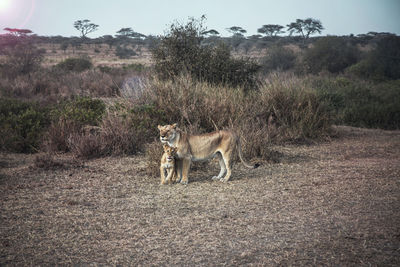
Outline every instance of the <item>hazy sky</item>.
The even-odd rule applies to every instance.
[[[230,35],[225,29],[232,26],[239,26],[247,30],[247,35],[257,34],[257,29],[266,24],[279,24],[285,26],[299,18],[304,19],[310,17],[320,20],[325,28],[321,35],[342,35],[366,33],[370,31],[385,32],[400,34],[400,0],[246,0],[199,0],[195,1],[187,0],[111,0],[107,1],[97,0],[0,0],[0,30],[6,27],[31,29],[37,35],[53,36],[57,35],[68,36],[78,36],[79,32],[73,27],[73,22],[82,19],[87,19],[100,26],[97,31],[88,35],[92,38],[108,34],[113,35],[120,29],[124,27],[130,27],[135,31],[145,34],[161,35],[173,21],[186,22],[189,17],[200,18],[204,13],[207,17],[206,26],[210,29],[215,29],[225,36]]]

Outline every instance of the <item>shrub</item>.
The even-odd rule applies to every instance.
[[[158,134],[156,125],[165,123],[163,112],[150,105],[133,105],[127,101],[110,106],[108,113],[103,118],[98,127],[85,127],[78,131],[72,132],[67,139],[67,148],[78,157],[87,158],[91,158],[109,155],[116,155],[135,154],[140,151],[144,151],[145,144],[153,140]]]
[[[118,58],[123,59],[127,59],[133,57],[131,56],[136,56],[137,54],[134,50],[126,47],[117,46],[116,49],[115,54]]]
[[[296,57],[293,51],[287,48],[285,48],[281,46],[273,46],[268,50],[268,54],[267,55],[263,60],[262,66],[262,70],[267,73],[272,71],[279,70],[285,71],[290,69],[294,67],[296,59]]]
[[[159,78],[164,80],[167,79],[175,78],[184,73],[188,73],[194,78],[200,81],[204,81],[215,84],[226,84],[232,86],[246,86],[246,88],[254,88],[256,85],[255,75],[259,68],[257,64],[248,59],[236,59],[231,57],[229,47],[222,44],[215,48],[211,46],[202,45],[204,28],[201,21],[197,21],[192,18],[185,26],[178,23],[172,24],[169,31],[161,40],[158,46],[152,50],[152,54],[155,64],[155,70]]]
[[[48,109],[41,107],[36,103],[32,102],[25,102],[13,99],[0,99],[0,150],[15,152],[30,153],[38,151],[41,141],[41,137],[43,132],[48,125],[49,117]]]
[[[328,71],[332,73],[337,73],[342,71],[346,68],[352,65],[357,62],[359,57],[359,53],[358,49],[354,46],[348,43],[344,38],[340,37],[332,36],[327,36],[329,37],[324,37],[315,42],[313,47],[306,50],[303,61],[306,66],[306,71],[312,73],[318,73],[324,70]]]
[[[85,126],[98,126],[100,123],[105,112],[105,104],[100,100],[87,97],[77,97],[77,98],[60,104],[58,107],[51,112],[53,120],[47,132],[45,146],[48,151],[69,151],[71,147],[70,138],[77,134],[81,134]]]
[[[68,58],[62,61],[56,65],[56,68],[58,68],[65,71],[82,72],[86,70],[90,69],[94,66],[93,65],[89,57],[81,57],[79,58]]]

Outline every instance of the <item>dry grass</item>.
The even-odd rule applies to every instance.
[[[250,172],[239,165],[234,166],[233,179],[228,183],[211,182],[210,177],[219,170],[211,163],[205,171],[192,171],[189,185],[159,186],[159,179],[147,176],[144,156],[102,158],[89,161],[80,167],[72,165],[44,170],[33,166],[35,156],[16,154],[0,154],[0,201],[1,209],[0,238],[0,265],[53,265],[57,264],[80,265],[96,264],[105,265],[267,265],[334,265],[338,266],[369,265],[399,266],[400,262],[400,201],[400,132],[338,127],[338,138],[326,143],[309,146],[276,146],[272,148],[282,153],[281,164],[265,164]],[[61,156],[66,163],[68,155]]]

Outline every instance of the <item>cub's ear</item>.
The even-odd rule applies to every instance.
[[[170,147],[166,144],[163,144],[164,151],[165,150],[169,148]]]
[[[174,130],[177,126],[177,123],[173,123],[175,124],[172,124],[172,128],[174,128]]]

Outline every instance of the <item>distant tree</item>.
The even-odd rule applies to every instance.
[[[86,19],[84,20],[78,20],[74,22],[74,26],[81,34],[81,36],[82,38],[86,38],[88,34],[97,30],[99,26],[99,25],[92,23],[89,22],[91,21]]]
[[[28,29],[24,29],[10,28],[4,28],[3,30],[10,32],[8,33],[16,36],[25,36],[32,33],[32,31]]]
[[[219,35],[219,32],[213,29],[208,30],[202,32],[203,35],[214,36]]]
[[[281,33],[283,33],[285,32],[281,30],[285,27],[280,25],[274,24],[266,24],[268,25],[264,25],[256,31],[259,33],[264,34],[267,36],[273,37],[276,36]]]
[[[296,22],[293,22],[287,25],[289,31],[291,36],[294,32],[300,34],[304,40],[308,39],[310,35],[318,32],[319,34],[324,28],[319,20],[317,20],[312,18],[308,18],[304,20],[300,19],[296,19]]]
[[[238,26],[232,26],[232,27],[225,29],[229,32],[234,36],[239,36],[243,37],[243,34],[247,32],[247,31],[242,28]]]
[[[118,32],[117,30],[117,35],[115,36],[119,37],[134,38],[142,38],[146,37],[146,35],[136,32],[131,28],[121,28]]]

